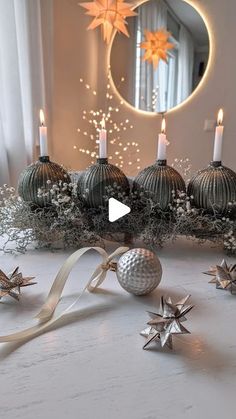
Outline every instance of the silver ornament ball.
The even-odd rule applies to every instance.
[[[169,209],[169,205],[174,201],[173,190],[177,196],[178,191],[181,192],[186,190],[185,182],[181,176],[174,168],[167,165],[166,160],[157,160],[154,164],[146,168],[140,172],[134,180],[133,186],[133,190],[139,193],[142,192],[147,197],[151,199],[154,203],[158,204],[163,211],[167,211]]]
[[[235,207],[230,204],[236,201],[236,173],[232,170],[222,165],[221,162],[213,161],[207,168],[200,171],[192,177],[189,183],[187,192],[189,196],[193,196],[193,202],[196,207],[204,210],[209,213],[227,214],[231,214],[231,216],[235,216]]]
[[[135,248],[128,251],[121,256],[117,264],[117,277],[120,284],[126,291],[135,295],[144,295],[148,294],[154,290],[159,284],[161,280],[162,274],[162,267],[160,262],[157,256],[151,251],[146,249],[140,248]]]

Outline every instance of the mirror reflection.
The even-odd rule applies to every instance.
[[[122,97],[137,109],[152,112],[165,112],[186,100],[196,88],[204,75],[207,66],[209,55],[209,35],[205,24],[202,18],[194,8],[183,0],[151,0],[136,7],[137,16],[129,18],[129,25],[130,39],[116,34],[112,45],[110,59],[111,75],[118,90]]]

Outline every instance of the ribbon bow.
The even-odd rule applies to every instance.
[[[85,247],[74,252],[64,263],[60,269],[53,283],[47,298],[39,313],[34,317],[39,320],[36,325],[19,332],[5,336],[0,336],[0,342],[8,342],[19,341],[25,339],[32,338],[48,328],[57,321],[65,314],[71,310],[73,306],[77,303],[86,290],[92,292],[98,288],[104,281],[108,270],[116,270],[116,264],[112,260],[116,257],[126,252],[130,248],[124,247],[120,247],[110,255],[103,249],[99,247]],[[102,263],[98,265],[85,287],[75,301],[65,310],[57,316],[54,315],[55,310],[60,300],[66,282],[72,269],[81,256],[90,250],[96,250],[102,257]]]

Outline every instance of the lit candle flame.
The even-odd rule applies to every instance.
[[[105,129],[105,119],[104,116],[101,122],[101,128],[104,129]]]
[[[164,134],[166,133],[166,120],[163,116],[161,127],[161,133]]]
[[[217,123],[218,125],[222,125],[223,123],[223,115],[224,117],[223,109],[220,109],[218,113]]]
[[[44,113],[42,109],[40,109],[40,122],[43,127],[45,124],[45,120]]]

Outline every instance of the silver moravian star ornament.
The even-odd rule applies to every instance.
[[[162,348],[166,346],[172,349],[173,347],[173,335],[178,334],[187,334],[191,333],[181,324],[188,319],[185,318],[186,314],[190,312],[194,306],[192,305],[186,305],[186,303],[190,297],[190,295],[188,295],[176,303],[173,303],[170,297],[165,299],[162,295],[161,299],[159,313],[149,312],[148,313],[152,319],[147,323],[149,327],[143,330],[140,334],[148,339],[142,349],[146,349],[151,343],[151,342],[156,341],[160,344]]]
[[[1,269],[0,272],[0,301],[3,297],[8,295],[17,300],[19,300],[19,299],[21,292],[21,288],[24,287],[30,286],[36,284],[36,282],[31,281],[35,278],[33,277],[23,277],[22,273],[20,272],[18,266],[13,272],[8,275],[6,275]]]
[[[209,271],[203,272],[204,274],[209,275],[213,277],[209,282],[210,283],[216,284],[216,289],[229,290],[232,294],[236,294],[236,264],[232,265],[228,265],[224,259],[221,263],[222,264],[211,267]]]

